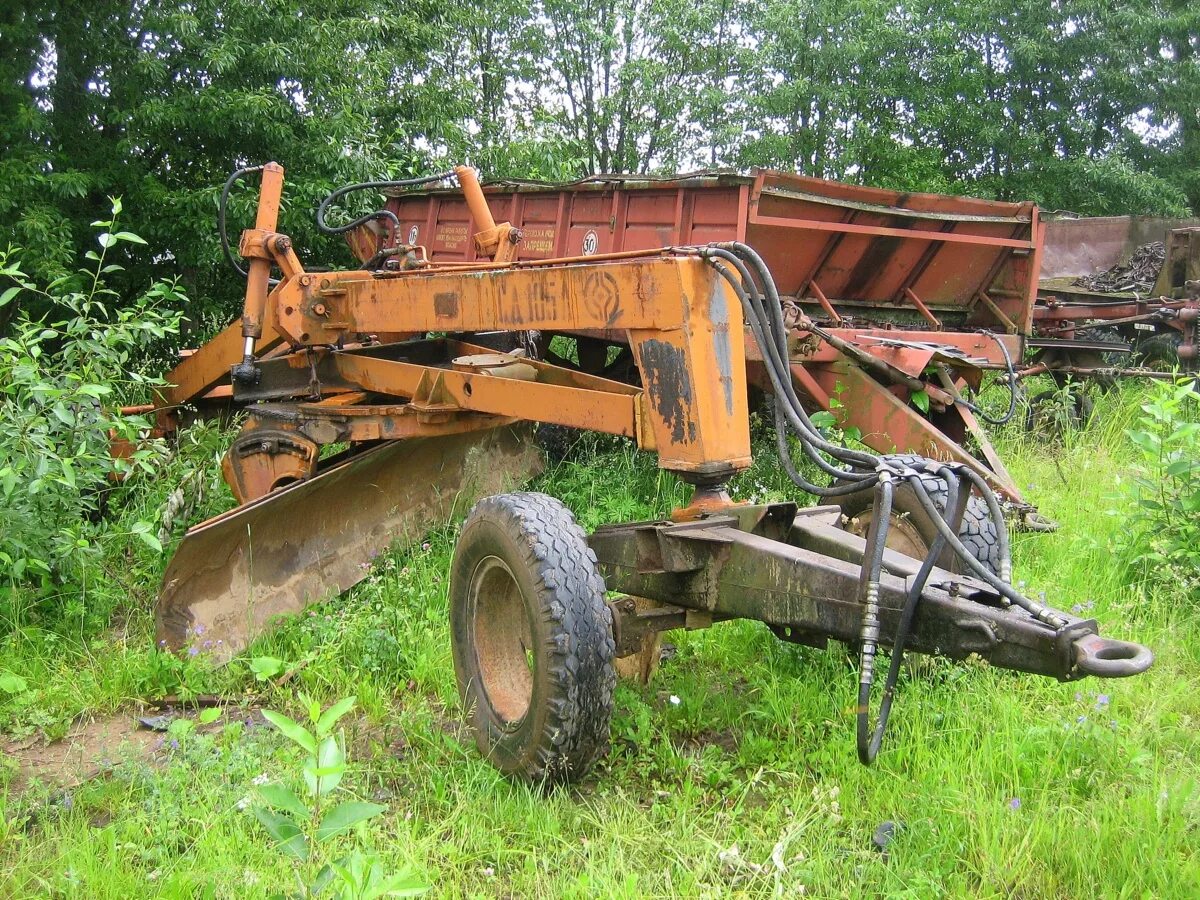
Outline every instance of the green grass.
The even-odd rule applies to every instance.
[[[0,669],[23,675],[32,687],[26,700],[0,707],[9,730],[61,725],[73,716],[129,711],[132,700],[180,689],[215,691],[294,712],[299,689],[328,701],[353,693],[360,703],[349,729],[353,791],[390,807],[361,837],[394,865],[413,865],[441,896],[620,897],[795,893],[817,896],[1188,897],[1200,886],[1200,632],[1195,596],[1125,584],[1109,547],[1121,524],[1117,480],[1130,461],[1120,431],[1132,408],[1128,393],[1103,399],[1101,418],[1052,449],[1007,430],[997,438],[1015,476],[1060,531],[1015,537],[1015,575],[1057,607],[1089,609],[1108,634],[1149,643],[1159,655],[1154,670],[1138,679],[1060,684],[971,664],[930,663],[905,676],[883,752],[873,768],[860,767],[853,747],[854,659],[840,646],[821,651],[778,643],[763,626],[742,622],[669,637],[679,648],[648,686],[620,685],[611,752],[582,786],[550,793],[506,781],[480,759],[459,720],[449,649],[445,588],[453,529],[432,534],[428,546],[387,555],[362,585],[261,640],[252,653],[303,664],[284,688],[262,689],[242,663],[213,674],[196,662],[168,663],[151,652],[146,599],[154,588],[150,575],[121,629],[85,640],[44,629],[11,635],[0,651]],[[166,747],[152,760],[130,759],[66,795],[33,789],[0,805],[0,896],[265,896],[291,877],[255,819],[237,806],[258,774],[291,779],[297,757],[270,728],[231,724]],[[588,438],[588,463],[563,463],[543,476],[539,487],[564,499],[587,526],[660,514],[684,497],[675,482],[620,445]],[[764,453],[738,486],[744,496],[787,497],[783,479]],[[901,823],[884,856],[872,846],[872,833],[884,821]]]

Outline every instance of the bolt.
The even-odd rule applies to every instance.
[[[300,282],[302,286],[306,287],[310,286],[312,281],[311,276],[306,275],[301,277]]]
[[[313,314],[319,316],[324,316],[326,313],[326,306],[322,303],[317,303],[313,305],[312,310]]]

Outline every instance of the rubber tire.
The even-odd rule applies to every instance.
[[[972,555],[997,577],[1001,577],[1001,557],[999,536],[986,503],[981,497],[974,495],[968,502],[959,531],[959,537]],[[925,543],[926,551],[932,545],[937,535],[937,530],[917,498],[911,485],[904,483],[895,489],[893,497],[893,514],[904,514]],[[840,504],[843,515],[848,519],[852,519],[871,509],[874,501],[873,488],[843,497]],[[922,482],[926,487],[935,506],[942,511],[946,509],[947,490],[944,482],[935,476],[922,473]],[[952,572],[975,576],[975,570],[948,549],[942,559],[943,567]],[[896,454],[883,457],[888,461],[913,467],[924,463],[925,458],[915,454]]]
[[[1026,432],[1052,440],[1060,440],[1066,432],[1084,428],[1090,421],[1094,411],[1094,402],[1077,382],[1071,390],[1071,407],[1063,411],[1065,416],[1048,418],[1044,411],[1060,403],[1059,397],[1062,389],[1037,393],[1028,399],[1024,422]]]
[[[615,680],[613,623],[595,556],[571,512],[556,499],[540,493],[521,492],[490,496],[476,503],[467,517],[452,558],[449,593],[453,657],[458,686],[481,753],[503,773],[537,783],[558,783],[578,780],[609,747]],[[527,710],[517,720],[506,720],[495,708],[483,680],[475,626],[478,600],[473,600],[472,580],[482,563],[495,567],[494,557],[504,563],[517,587],[531,637],[524,650],[532,659],[531,688]]]
[[[1182,337],[1178,332],[1170,331],[1164,331],[1153,335],[1139,342],[1135,350],[1139,365],[1156,370],[1168,370],[1180,368],[1179,348],[1183,342]]]

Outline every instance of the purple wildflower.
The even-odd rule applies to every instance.
[[[190,657],[194,657],[198,655],[199,649],[193,645],[188,648],[188,654]]]
[[[1012,797],[1008,802],[1009,809],[1016,810],[1021,807],[1021,801],[1019,797]]]
[[[1098,694],[1096,701],[1096,710],[1104,710],[1109,705],[1110,701],[1109,695],[1105,694]]]

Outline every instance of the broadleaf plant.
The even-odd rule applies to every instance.
[[[346,698],[323,710],[318,702],[300,695],[309,717],[308,727],[277,711],[264,711],[263,716],[304,753],[300,770],[305,788],[305,800],[284,784],[273,783],[260,787],[253,812],[281,853],[295,861],[299,897],[312,897],[331,888],[334,897],[360,900],[389,896],[418,896],[428,888],[410,872],[389,873],[376,854],[356,848],[334,859],[328,848],[333,841],[386,811],[384,805],[351,798],[329,805],[331,795],[340,790],[347,766],[344,734],[333,732],[338,722],[354,708],[354,698]]]

